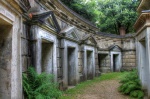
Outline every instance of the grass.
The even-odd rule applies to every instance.
[[[76,99],[76,95],[79,94],[83,94],[83,90],[85,90],[85,88],[91,86],[96,83],[98,83],[105,80],[119,79],[124,77],[127,72],[116,72],[112,73],[103,74],[99,77],[97,77],[92,80],[88,80],[84,82],[80,82],[82,83],[76,85],[76,87],[65,91],[63,96],[62,96],[58,99]]]

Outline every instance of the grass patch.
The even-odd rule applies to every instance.
[[[83,94],[83,93],[85,89],[86,88],[91,86],[102,81],[107,80],[118,79],[118,80],[126,75],[127,72],[115,72],[113,73],[109,73],[103,74],[99,77],[96,77],[92,80],[88,80],[84,82],[80,82],[82,83],[76,85],[76,87],[68,90],[64,91],[64,95],[59,98],[60,99],[76,99],[76,95],[79,94]]]

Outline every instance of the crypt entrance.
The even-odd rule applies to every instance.
[[[40,71],[45,72],[49,74],[53,74],[53,43],[46,40],[42,39],[42,48],[41,55],[42,57],[41,62],[42,60],[41,64],[42,70]]]
[[[71,26],[67,27],[60,32],[64,37],[65,38],[61,39],[61,55],[62,59],[63,75],[63,85],[64,89],[66,89],[71,86],[75,86],[79,81],[79,73],[78,69],[79,71],[78,67],[79,69],[78,62],[78,56],[79,44],[78,46],[79,39],[78,35],[76,31],[75,27],[69,27]]]
[[[117,72],[121,70],[122,64],[122,57],[121,48],[119,46],[115,45],[109,47],[110,52],[110,56],[111,68],[112,73],[113,72]]]
[[[11,78],[10,80],[11,76],[10,78],[11,68],[12,52],[12,25],[6,21],[0,18],[0,80],[1,78],[0,83],[0,99],[8,99],[10,98],[11,86]]]

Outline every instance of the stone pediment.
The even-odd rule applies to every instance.
[[[118,45],[113,45],[108,48],[110,51],[119,51],[120,53],[121,49]]]
[[[29,0],[18,0],[22,9],[25,11],[28,11],[31,7]]]
[[[95,39],[92,35],[88,34],[87,34],[84,36],[83,37],[82,41],[87,44],[92,45],[97,45],[97,43]]]
[[[75,28],[76,27],[68,27],[64,29],[60,32],[60,33],[64,35],[64,36],[74,40],[79,41],[80,40]]]

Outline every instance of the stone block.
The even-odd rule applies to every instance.
[[[28,65],[27,58],[26,56],[22,56],[22,72],[28,71],[27,70]]]
[[[22,48],[21,52],[22,50],[22,55],[28,55],[28,41],[25,39],[21,39],[21,50]]]
[[[62,74],[62,69],[61,68],[57,68],[57,76],[60,77],[64,74]]]

